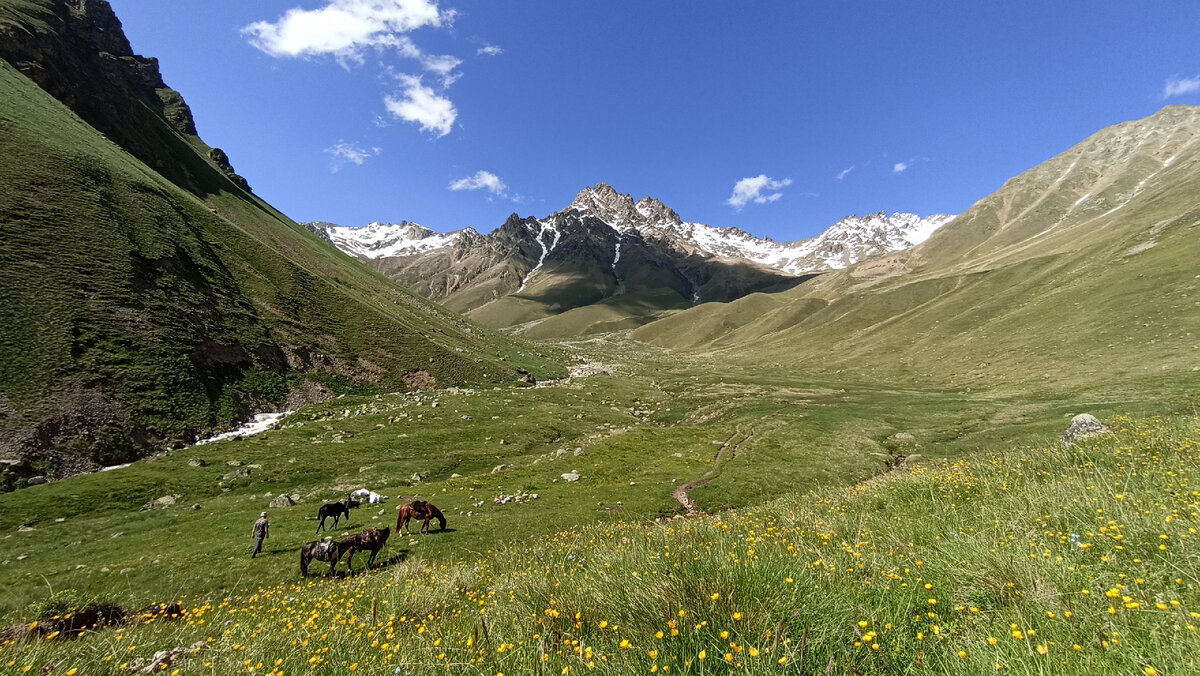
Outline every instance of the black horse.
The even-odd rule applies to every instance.
[[[339,520],[343,516],[349,520],[349,514],[348,507],[342,502],[336,502],[334,503],[328,503],[321,506],[318,511],[318,517],[320,521],[318,528],[315,532],[319,533],[325,529],[325,519],[329,517],[333,517],[333,527],[336,528]]]

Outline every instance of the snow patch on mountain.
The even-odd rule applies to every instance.
[[[372,259],[418,255],[453,246],[464,236],[479,234],[474,229],[468,228],[448,233],[439,233],[414,223],[406,222],[387,224],[377,221],[361,227],[326,225],[321,226],[325,237],[341,250],[352,255]]]

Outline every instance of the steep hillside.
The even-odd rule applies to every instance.
[[[542,376],[560,373],[560,366],[407,292],[345,256],[254,196],[221,153],[199,140],[183,99],[163,85],[154,60],[133,55],[107,2],[2,1],[0,5],[0,214],[0,446],[6,486],[31,473],[61,475],[122,461],[220,429],[247,415],[367,387],[512,381],[523,368]]]
[[[914,249],[874,259],[841,272],[827,274],[783,294],[701,306],[644,327],[633,335],[658,345],[735,351],[737,355],[868,375],[972,383],[1096,382],[1152,375],[1190,377],[1200,364],[1196,336],[1200,334],[1200,284],[1195,263],[1200,255],[1200,143],[1200,109],[1174,105],[1148,118],[1109,127],[1055,158],[1012,179]]]
[[[408,222],[392,225],[373,223],[360,229],[315,222],[307,226],[345,251],[422,294],[494,327],[515,326],[532,337],[566,337],[636,327],[672,311],[709,301],[728,301],[750,293],[779,291],[798,284],[813,271],[841,268],[867,257],[912,247],[953,217],[942,214],[924,218],[912,214],[876,215],[843,219],[817,238],[785,243],[756,237],[736,228],[720,228],[683,221],[675,211],[649,196],[637,201],[604,183],[582,190],[568,207],[543,219],[512,217],[491,234],[482,235],[470,228],[442,234]]]

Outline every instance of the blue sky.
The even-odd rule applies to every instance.
[[[397,0],[111,0],[137,53],[158,57],[166,83],[184,93],[206,142],[223,148],[257,193],[296,220],[326,220],[346,225],[408,220],[442,231],[471,226],[487,232],[511,214],[543,216],[565,206],[582,187],[604,181],[622,192],[657,197],[688,219],[788,240],[815,235],[843,216],[881,211],[961,212],[1011,177],[1065,150],[1102,127],[1151,114],[1166,104],[1200,104],[1200,2],[1054,2],[528,2]]]

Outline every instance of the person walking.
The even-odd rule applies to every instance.
[[[263,541],[269,537],[269,524],[266,512],[262,512],[258,520],[253,524],[252,535],[256,540],[256,544],[252,554],[251,558],[255,558],[262,550]]]

